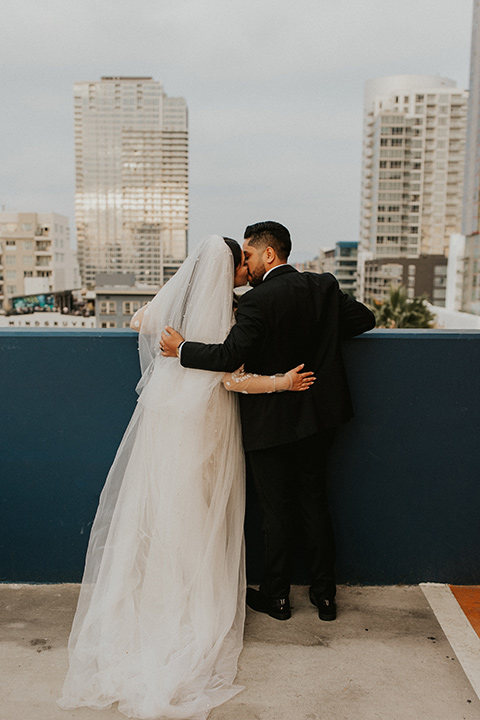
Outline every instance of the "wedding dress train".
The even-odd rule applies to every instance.
[[[243,533],[244,501],[244,466],[237,398],[222,387],[222,374],[183,369],[176,359],[167,359],[158,354],[159,334],[165,325],[173,325],[199,341],[222,342],[232,323],[232,262],[229,250],[221,238],[214,237],[205,242],[158,294],[145,314],[140,339],[140,353],[143,372],[138,403],[117,453],[102,494],[90,538],[83,581],[69,643],[70,665],[59,704],[64,708],[84,706],[100,709],[118,701],[118,709],[128,717],[149,719],[174,718],[205,720],[210,710],[243,689],[234,683],[244,626],[245,580]]]

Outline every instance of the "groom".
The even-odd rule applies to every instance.
[[[290,529],[292,504],[295,499],[299,507],[307,541],[311,576],[310,600],[318,609],[320,620],[334,620],[336,616],[334,567],[335,547],[326,491],[326,461],[335,428],[349,420],[353,414],[341,351],[342,340],[372,329],[375,323],[373,314],[363,305],[340,291],[337,281],[332,274],[300,273],[287,263],[291,248],[290,232],[278,222],[266,221],[247,226],[243,248],[251,290],[240,297],[234,326],[223,344],[206,344],[186,341],[170,327],[162,336],[163,356],[179,355],[182,366],[214,371],[233,371],[244,365],[245,371],[265,375],[283,373],[302,363],[315,374],[316,381],[307,392],[240,395],[243,439],[264,519],[263,525],[265,544],[265,575],[259,591],[247,588],[247,605],[280,620],[290,619]]]

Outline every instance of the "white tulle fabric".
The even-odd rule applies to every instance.
[[[244,498],[244,464],[236,396],[223,388],[222,374],[182,368],[177,359],[166,359],[157,352],[160,334],[165,325],[172,325],[193,341],[222,342],[232,324],[233,261],[230,251],[220,236],[207,239],[154,298],[144,315],[139,342],[142,371],[141,394],[106,481],[92,529],[78,605],[69,642],[70,665],[59,704],[64,708],[80,707],[105,708],[118,700],[118,709],[128,717],[151,719],[170,718],[205,719],[210,710],[243,689],[234,683],[244,627],[245,578],[243,536]]]

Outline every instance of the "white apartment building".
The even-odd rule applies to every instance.
[[[161,84],[150,77],[104,77],[99,81],[74,83],[77,247],[83,284],[93,285],[96,272],[134,272],[137,282],[160,286],[172,276],[186,256],[188,219],[188,122],[186,102],[182,97],[167,97]]]
[[[0,312],[8,309],[10,297],[17,296],[70,290],[81,286],[76,256],[70,245],[68,217],[53,212],[41,213],[0,212]]]
[[[450,311],[461,312],[463,307],[464,278],[465,274],[465,236],[461,234],[453,234],[450,238],[450,244],[448,256],[448,263],[446,283],[446,290],[445,307]]]
[[[448,254],[450,234],[460,232],[461,222],[468,91],[456,87],[455,81],[441,77],[418,75],[397,75],[367,81],[365,88],[361,210],[361,224],[359,256],[382,257],[411,257]]]
[[[463,220],[463,226],[462,231],[465,237],[463,252],[463,288],[461,309],[467,312],[480,315],[480,163],[480,0],[474,0],[471,48],[470,81],[470,94],[468,108],[467,147],[466,155]]]
[[[466,143],[465,180],[463,206],[463,222],[462,231],[466,236],[478,234],[479,230],[480,200],[480,156],[479,152],[480,140],[480,0],[474,0],[471,46],[470,73],[470,94],[468,104],[468,117]]]

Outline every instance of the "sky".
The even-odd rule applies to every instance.
[[[3,0],[1,16],[0,210],[57,212],[68,216],[74,237],[73,82],[113,75],[147,75],[161,82],[168,96],[185,96],[189,110],[190,152],[190,248],[212,232],[242,239],[245,225],[262,220],[278,220],[291,230],[295,260],[313,258],[321,247],[332,247],[339,240],[358,240],[359,228],[363,91],[365,80],[386,75],[429,74],[454,78],[460,87],[468,87],[472,0],[210,0]]]

